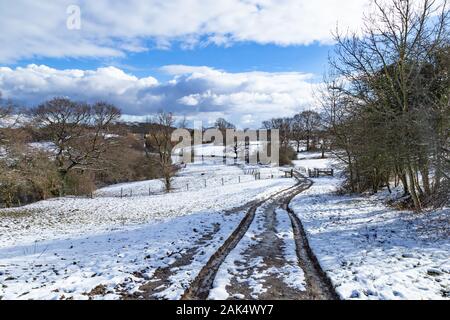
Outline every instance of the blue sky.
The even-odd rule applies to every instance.
[[[104,100],[117,105],[128,118],[141,119],[160,110],[170,111],[193,120],[212,122],[218,117],[224,117],[242,126],[256,127],[267,118],[293,115],[303,110],[315,108],[314,92],[319,85],[327,66],[327,57],[333,46],[332,30],[338,25],[343,28],[358,29],[368,0],[315,0],[131,0],[127,1],[103,0],[39,0],[0,0],[0,43],[8,44],[0,49],[0,91],[3,97],[27,106],[33,106],[58,95],[89,102]]]
[[[178,44],[169,49],[161,49],[155,48],[146,52],[129,54],[123,58],[50,58],[44,57],[22,60],[8,65],[11,67],[26,66],[30,64],[41,64],[58,69],[68,69],[75,68],[87,70],[107,66],[115,66],[139,77],[155,76],[162,81],[171,78],[158,70],[161,66],[172,65],[207,66],[231,72],[263,71],[268,72],[297,72],[314,73],[320,78],[327,67],[328,54],[333,51],[333,46],[316,43],[309,45],[280,46],[269,44],[264,45],[250,42],[236,44],[230,47],[222,47],[213,44],[205,47],[189,49],[181,48]]]

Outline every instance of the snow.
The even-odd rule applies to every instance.
[[[244,169],[248,169],[252,166],[239,165],[241,166],[233,165],[226,166],[211,159],[207,159],[203,162],[189,164],[183,169],[173,178],[172,185],[173,190],[170,192],[199,191],[205,189],[205,182],[207,188],[216,187],[222,187],[222,181],[225,186],[235,186],[241,183],[255,182],[255,177],[250,174],[245,174]],[[162,180],[151,180],[138,182],[113,185],[97,190],[95,195],[102,197],[109,197],[132,196],[147,196],[151,194],[163,193],[164,189],[164,184]],[[278,168],[260,168],[261,179],[270,179],[272,176],[276,178],[284,175]]]
[[[291,221],[286,210],[278,209],[276,212],[278,225],[277,227],[278,237],[282,239],[284,244],[283,249],[283,254],[287,264],[284,266],[279,274],[283,277],[283,281],[290,287],[299,291],[306,291],[306,282],[303,270],[300,268],[298,258],[296,252],[296,246]]]
[[[303,223],[311,246],[321,265],[332,281],[339,295],[344,299],[448,299],[450,290],[450,241],[448,232],[450,217],[450,209],[437,210],[420,215],[410,212],[400,212],[388,207],[380,200],[381,196],[340,196],[335,193],[342,181],[336,178],[315,178],[312,188],[299,195],[292,201],[291,206]],[[303,165],[311,159],[298,161],[298,165]],[[327,166],[332,166],[331,159]],[[317,167],[313,161],[312,166]]]
[[[52,240],[0,249],[0,296],[4,299],[88,299],[88,293],[98,285],[104,285],[109,293],[104,296],[93,297],[100,299],[120,299],[120,291],[124,290],[128,293],[133,293],[150,278],[158,267],[167,267],[174,263],[176,256],[185,252],[206,232],[211,231],[213,224],[220,223],[221,228],[208,243],[196,252],[192,262],[182,269],[174,270],[170,286],[160,294],[160,298],[179,299],[188,285],[220,245],[222,237],[228,237],[242,218],[244,214],[226,215],[208,212],[172,219],[161,223],[146,225],[114,232],[102,233],[60,240]],[[136,271],[140,273],[140,277],[135,276]],[[192,231],[195,226],[197,232]]]
[[[227,210],[234,209],[254,200],[261,199],[293,185],[293,179],[245,180],[241,168],[215,165],[190,165],[175,179],[180,179],[180,185],[187,181],[192,184],[190,191],[180,190],[172,193],[148,195],[143,186],[158,185],[161,181],[152,181],[120,185],[121,188],[137,190],[140,186],[143,192],[135,192],[136,196],[120,198],[114,195],[118,185],[98,191],[102,194],[91,199],[70,197],[53,199],[18,208],[0,210],[0,299],[88,299],[87,293],[100,285],[105,286],[107,295],[92,298],[115,299],[120,297],[120,292],[133,293],[152,276],[157,268],[170,266],[181,255],[192,249],[196,249],[191,260],[187,265],[172,270],[169,287],[158,294],[160,298],[179,299],[186,288],[210,257],[237,226],[243,217],[243,212],[224,214]],[[204,177],[210,180],[223,176],[237,181],[238,173],[242,175],[242,183],[212,184],[207,188],[201,187]],[[221,227],[210,235],[212,239],[198,247],[194,244],[205,235],[211,232],[218,223]],[[137,271],[144,278],[134,276]]]
[[[121,198],[115,197],[100,197],[92,199],[71,197],[51,199],[26,206],[12,209],[5,209],[0,211],[0,247],[15,245],[28,242],[45,240],[50,238],[58,238],[65,235],[77,235],[86,233],[112,230],[129,225],[135,225],[162,220],[176,216],[181,216],[203,211],[218,211],[229,210],[251,201],[264,198],[273,193],[293,185],[294,181],[290,179],[271,179],[269,180],[261,180],[215,186],[189,191],[161,194]],[[223,167],[225,172],[230,169]]]
[[[177,148],[173,150],[173,154],[177,155],[182,154],[182,151],[193,152],[195,156],[202,156],[208,157],[212,156],[219,157],[223,157],[225,153],[227,157],[233,158],[235,155],[235,150],[234,145],[230,146],[221,146],[214,143],[207,143],[205,144],[199,144],[192,147],[185,148],[183,149]],[[259,151],[262,151],[267,144],[267,142],[259,141],[251,141],[248,145],[248,150],[251,155]],[[245,144],[239,144],[238,147],[238,152],[243,150],[246,148]]]
[[[36,150],[39,151],[47,152],[52,154],[56,153],[57,148],[55,144],[52,142],[45,141],[41,142],[33,142],[28,144],[31,148]]]
[[[264,218],[262,214],[263,207],[257,208],[257,211],[254,220],[245,234],[243,238],[227,257],[219,269],[215,278],[212,290],[210,292],[208,299],[213,300],[225,300],[229,298],[229,294],[227,291],[227,287],[232,285],[231,282],[232,278],[236,278],[240,282],[246,282],[248,288],[252,290],[252,297],[257,298],[259,294],[264,292],[264,278],[266,274],[262,272],[250,274],[238,266],[240,262],[248,261],[247,266],[251,268],[258,268],[262,269],[264,265],[262,257],[252,258],[250,262],[245,255],[245,253],[249,248],[258,244],[258,238],[264,230]]]
[[[264,257],[259,256],[253,257],[247,255],[251,248],[258,245],[263,232],[265,231],[265,220],[263,211],[267,203],[257,209],[254,220],[243,238],[236,247],[227,257],[218,272],[208,299],[215,300],[223,300],[231,297],[226,287],[232,287],[232,278],[241,283],[246,283],[246,285],[251,291],[252,298],[257,299],[263,293],[267,291],[266,277],[273,276],[280,278],[288,286],[299,291],[305,291],[305,277],[303,271],[299,266],[291,223],[287,212],[280,209],[276,210],[277,220],[277,237],[283,240],[283,253],[286,263],[280,267],[274,267],[268,268],[264,262]],[[251,273],[250,269],[258,271]],[[245,260],[246,264],[242,265]]]
[[[316,168],[319,169],[324,169],[329,168],[334,165],[333,159],[328,158],[322,159],[322,153],[314,152],[303,152],[298,154],[298,159],[292,161],[295,167],[301,171],[306,172],[310,169],[312,170]]]

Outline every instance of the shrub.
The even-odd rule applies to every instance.
[[[280,164],[280,166],[289,165],[293,164],[292,163],[292,160],[295,160],[297,156],[297,155],[294,149],[290,146],[284,146],[280,148],[280,155],[279,153],[280,159],[279,158]]]

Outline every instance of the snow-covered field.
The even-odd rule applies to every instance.
[[[173,270],[170,286],[159,294],[160,298],[179,299],[190,282],[221,244],[223,239],[228,237],[243,217],[243,212],[228,216],[215,212],[207,212],[170,219],[162,222],[124,229],[120,231],[93,233],[89,235],[43,241],[21,245],[1,247],[0,252],[0,298],[5,299],[119,299],[121,292],[132,293],[152,277],[157,268],[170,267],[180,256],[188,251],[205,234],[212,231],[214,225],[219,223],[220,229],[208,243],[195,252],[191,262],[182,269]],[[104,291],[96,295],[90,291],[99,286],[104,286]]]
[[[298,160],[294,160],[293,163],[295,167],[301,171],[306,172],[310,169],[312,170],[316,168],[319,169],[329,168],[334,165],[333,164],[333,160],[328,158],[322,159],[321,158],[321,153],[317,152],[303,152],[298,155]]]
[[[133,292],[160,267],[170,266],[178,256],[191,249],[199,239],[210,233],[212,238],[194,252],[192,260],[187,267],[173,270],[172,285],[160,293],[160,297],[173,299],[180,298],[187,285],[196,275],[204,264],[236,227],[243,217],[243,212],[226,215],[224,211],[233,209],[251,201],[262,198],[293,185],[293,179],[281,179],[237,181],[239,174],[243,176],[242,170],[236,167],[205,165],[192,165],[180,173],[179,179],[185,178],[195,182],[200,177],[209,179],[216,175],[224,175],[237,182],[223,185],[218,184],[204,188],[194,188],[173,193],[119,198],[105,195],[93,199],[75,198],[63,198],[44,201],[20,208],[0,210],[0,297],[4,299],[57,299],[64,298],[85,299],[90,291],[100,285],[105,286],[108,293],[102,298],[119,298],[118,291]],[[150,181],[141,184],[156,184]]]
[[[256,178],[250,174],[245,174],[244,170],[252,168],[251,166],[243,165],[231,165],[225,166],[218,161],[208,159],[203,162],[190,164],[179,172],[173,179],[172,186],[172,192],[197,191],[212,187],[231,186],[247,182],[253,182]],[[145,181],[130,183],[119,184],[103,188],[96,191],[95,196],[108,197],[148,196],[150,194],[164,193],[164,183],[160,180]],[[261,174],[261,179],[268,179],[272,177],[280,177],[285,175],[278,168],[257,168]]]
[[[290,205],[302,221],[306,230],[311,246],[321,265],[331,279],[339,295],[344,299],[442,299],[450,297],[450,240],[449,236],[450,220],[450,208],[418,215],[411,212],[398,212],[382,204],[381,197],[339,196],[334,193],[342,181],[336,178],[317,178],[312,188],[296,197]],[[297,160],[295,165],[318,167],[322,165],[331,166],[322,160],[317,164],[311,159]]]
[[[141,285],[148,283],[158,269],[165,268],[171,271],[167,283],[158,293],[159,298],[178,299],[212,255],[239,224],[245,213],[240,207],[246,203],[263,198],[295,184],[292,179],[278,179],[254,180],[253,176],[244,174],[245,167],[209,163],[188,165],[174,180],[175,191],[168,194],[161,193],[161,181],[148,181],[111,186],[98,191],[94,199],[76,198],[63,198],[44,201],[20,208],[0,210],[0,299],[118,299],[124,294],[140,293]],[[398,212],[382,204],[379,196],[340,196],[335,193],[342,180],[338,178],[318,178],[310,189],[296,197],[290,206],[303,222],[311,247],[342,298],[349,299],[448,299],[450,295],[450,208],[418,215],[410,212]],[[288,215],[284,210],[277,210],[277,238],[283,241],[283,254],[288,264],[281,270],[265,269],[261,260],[250,261],[254,269],[262,268],[262,274],[240,274],[239,264],[248,248],[256,244],[264,228],[262,216],[257,214],[245,237],[231,253],[220,268],[210,298],[228,298],[227,288],[231,279],[239,279],[251,286],[252,293],[256,298],[264,289],[264,278],[274,272],[289,286],[301,291],[305,285],[304,273],[296,263],[295,245]],[[302,153],[295,163],[296,168],[326,168],[334,165],[332,159],[318,159],[320,154]],[[276,176],[281,172],[277,169],[261,168],[262,173]],[[181,265],[171,266],[182,258],[188,259]],[[123,198],[117,197],[121,190],[125,190]],[[149,187],[153,186],[155,191],[149,195]]]

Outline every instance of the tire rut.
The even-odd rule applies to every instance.
[[[294,177],[299,181],[296,185],[281,191],[256,204],[252,205],[238,227],[215,254],[211,258],[185,292],[182,298],[184,300],[204,300],[208,298],[209,293],[213,286],[215,278],[220,267],[230,253],[238,244],[246,234],[255,218],[258,208],[271,201],[270,210],[275,210],[275,207],[282,208],[287,211],[291,220],[299,265],[304,271],[307,288],[307,292],[295,292],[286,286],[282,287],[280,279],[273,278],[272,282],[274,286],[273,290],[267,294],[261,295],[265,299],[304,299],[308,300],[319,299],[334,300],[338,299],[331,282],[321,268],[310,248],[301,222],[289,207],[289,204],[294,197],[312,186],[313,182],[300,174],[296,172]],[[248,299],[250,298],[249,291],[243,285],[241,295]],[[266,219],[276,220],[269,216]]]
[[[294,234],[294,238],[296,246],[296,251],[300,267],[303,269],[306,279],[308,291],[308,299],[313,300],[340,300],[340,298],[337,294],[331,281],[321,267],[309,244],[307,236],[303,226],[299,218],[289,206],[289,204],[293,198],[291,198],[285,208],[290,218]],[[296,177],[299,181],[302,180],[310,184],[308,190],[313,184],[313,182],[297,172]]]
[[[213,287],[215,277],[220,267],[228,255],[237,245],[242,239],[248,230],[255,217],[256,211],[259,207],[269,200],[282,194],[298,188],[299,183],[294,186],[278,192],[271,196],[255,204],[251,205],[246,215],[236,229],[220,248],[216,252],[202,269],[196,279],[192,282],[190,287],[187,289],[182,297],[182,300],[206,300],[212,287]]]

